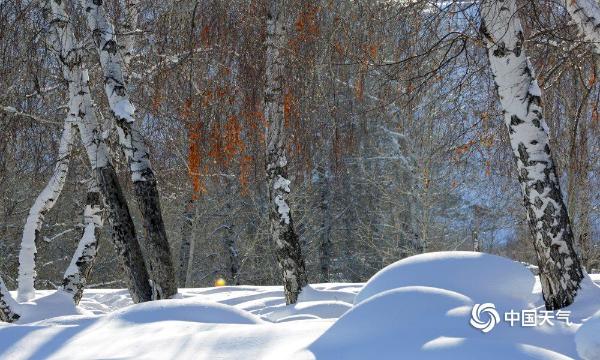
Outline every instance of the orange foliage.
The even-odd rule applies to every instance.
[[[249,182],[252,166],[254,162],[254,157],[246,155],[241,158],[240,163],[240,174],[239,178],[241,190],[241,195],[248,195]]]
[[[201,136],[201,122],[195,122],[188,127],[188,141],[189,145],[188,156],[188,171],[191,179],[193,188],[192,199],[196,200],[200,195],[206,191],[205,185],[202,182],[200,174],[201,156],[200,142]]]
[[[208,25],[207,25],[205,26],[204,26],[200,34],[200,39],[203,45],[208,46],[210,43],[210,29]]]
[[[455,154],[458,156],[464,155],[464,154],[468,153],[470,149],[476,142],[475,140],[472,140],[462,145],[455,148]]]
[[[191,116],[191,110],[192,102],[191,98],[189,98],[185,100],[181,110],[180,115],[182,119],[189,119]]]
[[[219,164],[223,164],[224,160],[222,135],[221,130],[221,126],[220,121],[215,121],[213,126],[210,132],[209,139],[209,145],[210,149],[208,155],[212,159],[214,163]]]
[[[371,59],[375,59],[377,56],[378,50],[378,46],[374,45],[370,45],[368,48],[368,52],[371,58]]]
[[[159,109],[162,102],[163,97],[160,92],[160,91],[157,90],[152,98],[152,112],[155,114],[157,114]]]
[[[364,92],[364,81],[365,75],[364,71],[361,70],[354,90],[355,90],[355,95],[358,100],[361,101],[363,100]]]
[[[290,90],[289,91],[285,93],[283,101],[284,119],[285,126],[288,128],[290,127],[290,120],[293,115],[294,109],[294,97]]]
[[[230,116],[225,126],[225,144],[223,149],[226,165],[233,160],[235,156],[241,153],[245,147],[244,143],[241,136],[241,127],[237,117],[235,116]]]

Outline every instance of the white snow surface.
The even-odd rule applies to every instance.
[[[538,298],[532,294],[535,283],[535,278],[529,270],[520,263],[498,256],[474,252],[460,251],[428,253],[414,256],[399,261],[388,266],[373,276],[355,298],[355,304],[384,291],[407,286],[429,286],[458,292],[469,297],[474,301],[480,303],[493,302],[498,306],[500,302],[513,307],[518,306],[527,306]]]
[[[16,309],[22,316],[16,324],[0,324],[0,359],[279,359],[294,360],[325,359],[598,359],[600,355],[600,288],[593,281],[600,281],[598,274],[586,278],[575,304],[570,307],[572,326],[557,320],[551,325],[532,327],[511,326],[502,320],[487,334],[469,325],[473,304],[485,302],[495,303],[499,312],[509,305],[516,310],[543,309],[538,280],[521,264],[497,256],[463,252],[444,252],[420,255],[400,261],[385,268],[365,284],[331,283],[310,285],[303,290],[297,304],[286,307],[281,286],[230,286],[181,290],[175,299],[133,305],[126,290],[108,289],[87,289],[79,307],[73,306],[69,295],[59,291],[37,291],[35,301],[20,304]]]

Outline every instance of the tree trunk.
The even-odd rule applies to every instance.
[[[86,205],[84,212],[84,229],[83,233],[71,262],[63,277],[62,290],[70,294],[73,299],[75,304],[78,305],[80,301],[94,262],[97,254],[99,234],[99,231],[102,226],[102,220],[101,215],[102,209],[99,189],[94,178],[91,181],[90,188],[87,194]]]
[[[52,208],[56,202],[64,186],[68,171],[73,141],[73,118],[69,115],[65,121],[61,137],[59,148],[58,159],[52,177],[44,189],[38,196],[34,204],[31,208],[24,228],[19,256],[18,294],[17,298],[19,302],[25,302],[33,299],[35,292],[34,284],[36,276],[35,264],[36,258],[36,243],[43,223],[44,217]]]
[[[266,86],[264,98],[264,106],[265,118],[268,124],[266,132],[267,150],[266,156],[267,162],[266,166],[268,190],[270,205],[269,213],[271,238],[275,245],[278,262],[282,273],[284,289],[287,304],[296,303],[298,296],[302,289],[308,282],[305,267],[305,263],[301,250],[299,239],[295,232],[288,199],[290,191],[287,169],[287,161],[285,150],[288,139],[285,134],[282,91],[284,71],[283,58],[280,51],[285,46],[284,20],[282,14],[282,5],[280,0],[269,0],[267,18],[266,59]]]
[[[231,200],[228,200],[225,206],[226,214],[224,214],[224,218],[227,223],[224,226],[223,245],[227,258],[225,262],[226,266],[226,279],[228,284],[235,285],[239,285],[238,272],[239,274],[239,252],[237,247],[236,236],[234,229],[233,216],[232,212],[233,212]],[[231,191],[233,191],[231,184],[232,180],[227,179],[225,180],[228,184],[227,188]]]
[[[503,110],[516,163],[530,229],[534,239],[534,246],[537,257],[543,294],[547,309],[551,310],[563,308],[573,302],[584,276],[583,270],[574,248],[573,234],[550,149],[547,126],[543,117],[541,105],[541,91],[535,78],[534,72],[523,48],[524,39],[521,24],[516,12],[517,8],[514,0],[491,1],[483,1],[481,6],[482,23],[481,32],[487,45],[489,60]]]
[[[573,20],[577,25],[580,31],[588,41],[590,41],[593,45],[594,52],[600,55],[600,6],[596,0],[566,0],[566,8]]]
[[[183,216],[181,230],[181,241],[179,257],[179,287],[186,287],[187,285],[188,271],[191,255],[193,227],[193,222],[195,215],[195,203],[194,199],[190,199],[187,203]]]
[[[320,201],[321,217],[321,228],[319,248],[320,282],[329,282],[331,279],[331,264],[332,250],[333,246],[331,236],[332,223],[331,212],[331,184],[330,177],[331,175],[327,166],[323,166],[319,171]]]
[[[99,186],[107,209],[107,217],[111,226],[111,238],[124,273],[134,303],[152,300],[152,290],[150,286],[150,281],[144,260],[136,235],[135,228],[125,197],[118,181],[117,175],[111,163],[106,145],[101,137],[101,133],[92,103],[87,70],[84,69],[80,52],[76,45],[76,40],[65,7],[64,1],[56,0],[51,0],[50,23],[53,24],[50,42],[58,54],[58,58],[62,65],[63,76],[69,85],[69,112],[76,120],[82,142],[86,150],[90,164]]]
[[[87,23],[97,48],[104,77],[106,95],[115,120],[119,136],[119,142],[128,162],[131,177],[134,185],[135,195],[142,218],[146,235],[144,245],[148,268],[152,282],[154,299],[169,298],[177,293],[177,283],[175,277],[175,272],[162,215],[156,177],[150,165],[149,154],[140,132],[132,126],[134,122],[135,109],[129,98],[123,74],[123,61],[119,52],[114,28],[107,18],[102,1],[88,0],[80,0],[86,12]]]
[[[122,18],[120,24],[120,32],[124,34],[123,39],[119,47],[123,59],[124,67],[123,71],[125,82],[129,84],[129,80],[131,71],[131,61],[135,52],[135,38],[136,36],[135,31],[137,30],[139,13],[139,0],[120,0],[121,4],[121,8],[123,11]]]
[[[5,285],[2,278],[0,276],[0,321],[11,323],[19,319],[20,315],[15,312],[18,305],[12,297]]]

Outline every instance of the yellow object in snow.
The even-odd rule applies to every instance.
[[[222,278],[217,278],[214,283],[214,286],[217,287],[225,286],[226,285],[226,281]]]

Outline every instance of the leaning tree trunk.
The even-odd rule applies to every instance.
[[[120,0],[121,4],[121,8],[123,11],[122,18],[120,24],[120,32],[124,34],[123,39],[119,47],[124,64],[123,73],[125,81],[127,84],[129,81],[131,70],[130,66],[135,52],[135,37],[137,36],[136,32],[138,24],[139,10],[139,0]]]
[[[11,323],[19,319],[20,315],[16,311],[18,305],[12,297],[5,285],[2,278],[0,276],[0,321]]]
[[[559,309],[573,303],[581,282],[584,276],[584,272],[574,248],[573,234],[550,149],[548,130],[542,113],[541,102],[541,91],[535,78],[534,72],[523,47],[524,38],[520,21],[516,14],[517,8],[514,0],[482,1],[481,10],[482,21],[481,32],[487,45],[489,61],[503,109],[517,168],[530,228],[532,233],[539,267],[543,294],[547,309]]]
[[[64,124],[59,147],[58,157],[52,177],[44,189],[38,196],[34,204],[31,208],[24,228],[19,256],[18,294],[17,298],[19,302],[25,302],[33,299],[35,292],[34,283],[36,275],[35,265],[36,257],[36,243],[43,223],[44,217],[52,208],[55,204],[64,186],[68,171],[73,141],[73,128],[74,124],[72,116],[68,116]]]
[[[269,201],[270,235],[275,245],[278,262],[282,273],[284,289],[287,304],[295,304],[303,287],[308,283],[304,261],[298,236],[295,232],[288,199],[290,192],[285,151],[288,139],[285,134],[284,123],[282,86],[284,73],[283,57],[280,51],[285,46],[284,20],[282,14],[283,7],[281,0],[268,0],[266,51],[266,87],[264,97],[264,107],[265,117],[268,124],[266,132],[267,151],[266,156],[267,163],[266,167]]]
[[[580,31],[585,37],[589,41],[593,44],[595,53],[600,54],[600,6],[597,0],[566,0],[566,8],[572,18],[577,25]]]
[[[86,202],[86,206],[84,212],[84,229],[83,233],[71,262],[63,277],[62,290],[68,293],[72,296],[74,302],[77,306],[80,301],[95,259],[97,254],[98,245],[99,231],[102,226],[102,219],[101,215],[102,209],[99,189],[94,178],[92,178],[90,188],[87,193]]]
[[[123,74],[123,61],[118,48],[118,44],[113,26],[108,20],[102,1],[90,0],[80,0],[86,12],[87,24],[92,34],[99,56],[104,78],[104,86],[109,105],[113,113],[119,136],[119,142],[128,162],[129,168],[135,191],[135,196],[142,216],[146,237],[144,243],[146,257],[153,288],[153,298],[158,299],[171,297],[177,293],[177,283],[175,277],[175,272],[162,215],[156,177],[151,167],[148,150],[139,131],[133,127],[135,113],[135,109],[129,98]]]
[[[117,175],[111,163],[106,145],[101,137],[101,133],[92,103],[87,70],[83,68],[81,49],[75,47],[77,43],[66,11],[64,1],[58,0],[49,0],[50,8],[47,12],[50,17],[52,28],[50,44],[57,53],[58,58],[62,65],[63,76],[69,87],[69,112],[76,120],[82,142],[86,150],[89,160],[102,194],[107,211],[107,218],[111,226],[111,238],[124,272],[130,293],[134,302],[148,301],[152,299],[152,290],[149,277],[139,243],[136,236],[135,227],[126,200],[119,183]]]

